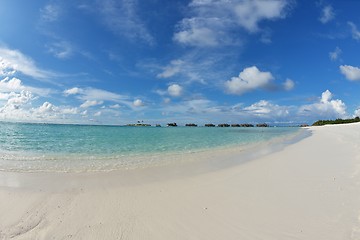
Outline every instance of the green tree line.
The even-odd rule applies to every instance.
[[[354,117],[356,118],[348,119],[344,119],[328,120],[319,120],[313,123],[312,126],[321,126],[331,124],[340,124],[351,123],[360,122],[360,118],[358,117]]]

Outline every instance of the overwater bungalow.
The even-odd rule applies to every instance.
[[[230,125],[225,123],[221,124],[218,124],[218,127],[230,127]]]
[[[268,124],[264,123],[260,124],[256,124],[256,127],[269,127]]]

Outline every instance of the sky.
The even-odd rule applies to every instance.
[[[26,1],[20,0],[0,0],[0,121],[87,124],[124,124],[142,121],[150,124],[175,122],[179,124],[192,123],[253,123],[264,122],[275,125],[310,124],[319,119],[351,118],[360,115],[360,1],[354,0],[333,1],[329,0],[138,0],[77,0],[71,1],[49,0]]]

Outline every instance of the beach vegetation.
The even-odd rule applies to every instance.
[[[312,126],[320,126],[332,124],[340,124],[353,123],[360,122],[360,117],[354,117],[356,118],[348,119],[339,119],[341,118],[334,120],[319,120],[313,123]]]

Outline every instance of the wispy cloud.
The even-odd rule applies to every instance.
[[[38,80],[48,80],[54,77],[58,75],[51,71],[45,70],[40,68],[36,66],[35,61],[18,50],[9,49],[4,47],[0,47],[0,75],[4,76],[12,75],[18,72],[31,77]]]
[[[72,56],[74,52],[74,48],[73,47],[69,42],[65,41],[60,41],[58,42],[54,42],[50,44],[47,46],[49,53],[53,54],[56,58],[62,59],[66,59],[71,57]]]
[[[59,5],[52,3],[53,4],[48,4],[44,7],[40,9],[41,16],[41,20],[47,22],[54,22],[58,20],[61,15],[62,11],[61,7]]]
[[[360,32],[357,27],[353,22],[348,22],[349,27],[350,25],[352,36],[352,38],[356,40],[360,40]]]
[[[229,72],[233,65],[228,63],[230,59],[234,58],[234,55],[226,53],[209,52],[205,51],[200,51],[192,50],[194,51],[189,51],[184,55],[172,60],[168,64],[162,65],[156,64],[148,64],[147,68],[155,69],[155,71],[160,71],[156,76],[162,79],[168,79],[172,81],[177,80],[175,81],[180,82],[183,84],[190,84],[195,82],[203,84],[207,84],[211,82],[216,82]]]
[[[120,1],[112,0],[98,0],[96,6],[93,10],[100,14],[102,20],[106,27],[116,34],[127,38],[131,40],[139,40],[151,45],[155,44],[155,39],[151,34],[142,20],[138,13],[138,0],[118,0]]]
[[[342,54],[342,50],[338,47],[337,47],[333,50],[335,51],[329,52],[329,57],[331,61],[335,61],[339,59],[340,55]]]
[[[243,29],[248,32],[253,33],[260,31],[259,23],[266,20],[273,20],[285,18],[290,6],[290,1],[282,0],[237,0],[233,1],[221,0],[222,1],[209,0],[205,1],[201,0],[194,0],[188,5],[190,16],[183,19],[179,22],[173,37],[175,41],[181,44],[200,47],[213,47],[221,45],[238,45],[243,41],[239,37],[239,30]],[[269,37],[267,36],[265,41],[269,42]]]
[[[329,22],[335,18],[335,14],[332,6],[331,5],[327,5],[323,7],[321,11],[321,15],[319,19],[320,22],[324,24],[328,23]]]
[[[118,103],[131,109],[133,109],[138,106],[138,104],[134,104],[137,99],[133,100],[133,97],[112,92],[106,90],[89,87],[83,88],[75,87],[73,88],[67,89],[62,93],[66,96],[73,96],[83,102],[81,106],[83,108],[99,105],[100,105],[106,102],[114,103]],[[120,107],[120,105],[116,105],[116,106]]]

